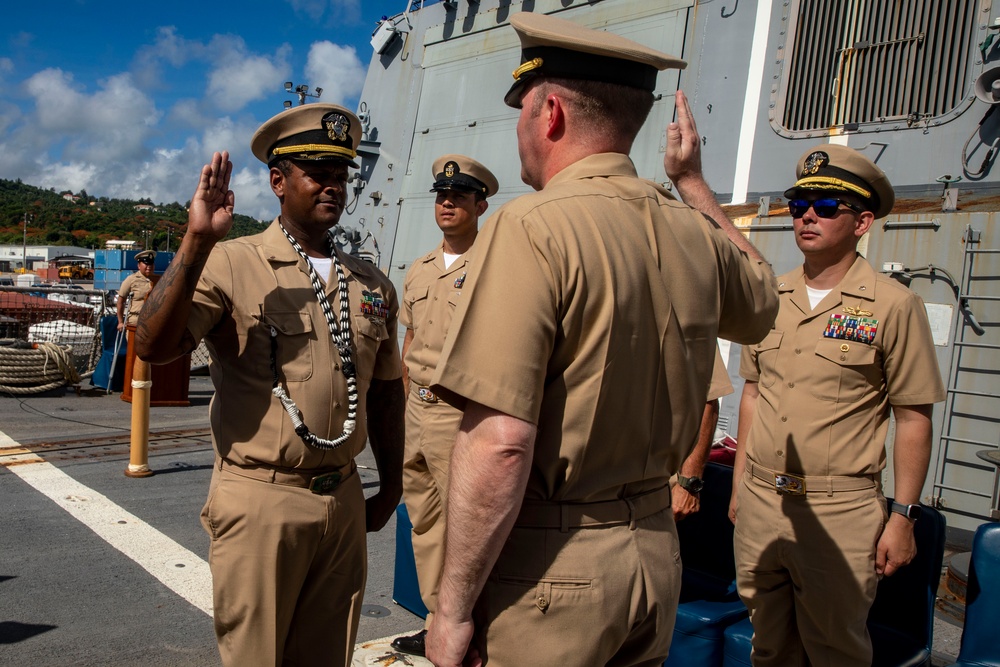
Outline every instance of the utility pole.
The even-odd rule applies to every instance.
[[[28,218],[29,217],[26,211],[23,218],[23,230],[22,253],[22,269],[21,273],[27,273],[26,258],[26,233]]]
[[[171,229],[168,225],[167,228],[167,237],[166,248],[166,252],[170,252],[170,235]]]

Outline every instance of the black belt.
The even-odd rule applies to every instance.
[[[558,528],[564,532],[570,528],[577,528],[624,524],[629,524],[631,529],[635,529],[635,522],[672,506],[669,485],[639,495],[621,499],[587,503],[556,503],[525,500],[515,523],[516,527],[539,528]]]
[[[747,459],[747,473],[753,477],[764,482],[775,489],[777,493],[784,495],[801,495],[824,492],[829,495],[838,491],[857,491],[875,488],[877,484],[876,475],[840,476],[807,476],[773,471]]]
[[[312,492],[317,494],[330,493],[339,487],[341,483],[355,472],[356,466],[353,460],[340,468],[321,470],[298,471],[293,469],[282,469],[264,465],[238,465],[220,458],[218,468],[239,476],[270,483],[308,489]]]

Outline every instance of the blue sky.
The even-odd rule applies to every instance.
[[[266,183],[266,170],[249,152],[249,139],[262,121],[281,110],[284,99],[297,100],[283,91],[284,81],[324,88],[320,100],[356,108],[372,51],[369,38],[381,16],[402,13],[409,0],[247,0],[221,3],[180,0],[158,3],[112,0],[29,0],[5,3],[0,38],[0,177],[58,190],[86,191],[93,196],[149,198],[157,203],[186,202],[193,191],[200,168],[215,150],[227,149],[232,153],[237,212],[268,220],[277,214],[277,202]]]

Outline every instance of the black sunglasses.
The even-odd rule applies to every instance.
[[[837,199],[829,198],[815,200],[793,199],[789,200],[788,203],[790,213],[793,218],[800,218],[812,207],[817,216],[824,218],[831,218],[836,217],[840,204],[856,212],[863,212],[863,208],[849,202]]]

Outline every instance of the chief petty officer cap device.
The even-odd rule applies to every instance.
[[[316,103],[292,107],[272,117],[261,126],[252,137],[251,150],[255,157],[270,167],[283,159],[341,162],[355,168],[360,167],[355,161],[361,137],[361,123],[355,114],[338,105]]]
[[[839,193],[852,194],[859,198],[877,219],[888,215],[894,204],[894,191],[885,173],[873,162],[855,149],[837,144],[825,144],[809,150],[800,159],[796,168],[796,184],[784,192],[784,196],[789,199],[800,198],[805,192]]]
[[[430,192],[446,190],[454,190],[479,193],[484,197],[490,197],[498,191],[499,187],[497,179],[485,166],[469,157],[457,154],[450,154],[439,157],[432,165],[432,174],[436,178]]]
[[[511,17],[510,22],[521,42],[522,64],[513,73],[515,82],[503,99],[508,106],[519,108],[521,95],[526,84],[538,76],[607,82],[646,90],[652,93],[656,86],[657,72],[668,68],[685,69],[686,61],[660,52],[613,33],[586,28],[576,23],[544,14],[522,12]]]

